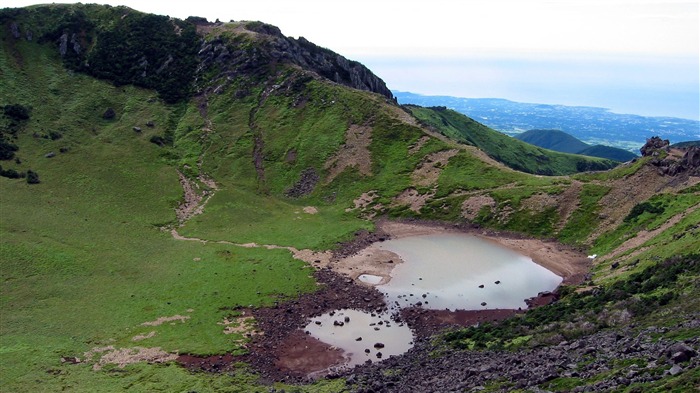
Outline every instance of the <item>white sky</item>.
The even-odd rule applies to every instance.
[[[286,36],[302,36],[317,44],[331,49],[349,58],[362,61],[386,81],[390,88],[429,94],[461,95],[454,92],[459,80],[442,90],[435,84],[432,89],[413,88],[407,75],[409,68],[401,68],[401,59],[428,60],[435,66],[442,60],[449,62],[488,58],[514,60],[551,59],[561,67],[562,59],[598,59],[603,63],[607,61],[628,63],[644,59],[655,62],[654,74],[683,72],[678,83],[697,84],[700,53],[700,2],[696,0],[374,0],[335,1],[325,0],[257,0],[235,1],[191,0],[149,1],[122,0],[104,2],[114,5],[125,5],[138,10],[177,17],[202,16],[211,20],[259,20],[278,26]],[[519,77],[512,63],[506,76],[493,61],[468,70],[473,73],[483,73],[484,79],[506,80]],[[42,2],[28,0],[2,0],[2,7],[18,7]],[[464,97],[491,96],[488,90],[479,93],[465,85]],[[686,67],[664,69],[663,58],[673,63],[686,62]],[[431,73],[412,74],[421,79],[422,86],[429,85]],[[616,80],[610,71],[603,75],[604,80]],[[558,68],[549,77],[559,77],[562,72]],[[547,64],[540,63],[542,73],[547,71]],[[392,67],[385,67],[390,58]],[[441,74],[438,79],[450,78]]]
[[[479,50],[495,51],[641,54],[698,56],[700,46],[699,15],[700,3],[696,0],[405,0],[356,0],[349,2],[322,0],[259,0],[237,1],[190,0],[148,1],[123,0],[104,2],[114,5],[124,5],[140,10],[182,18],[193,15],[206,17],[210,20],[260,20],[280,27],[286,36],[301,36],[348,56],[373,54],[438,54],[452,56],[459,52]],[[13,7],[41,3],[41,1],[3,0],[2,6]]]

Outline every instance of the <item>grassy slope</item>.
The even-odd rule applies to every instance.
[[[126,373],[93,372],[89,365],[65,365],[60,362],[61,356],[78,356],[96,346],[134,347],[133,336],[154,331],[157,335],[138,344],[165,350],[206,354],[239,349],[235,336],[222,335],[221,320],[229,314],[223,307],[269,304],[278,295],[286,296],[316,288],[307,268],[284,251],[236,248],[230,246],[176,241],[158,226],[175,220],[173,208],[182,196],[175,170],[162,155],[163,151],[147,141],[150,134],[159,133],[178,109],[150,101],[156,93],[128,87],[116,88],[88,77],[65,71],[52,51],[25,41],[11,49],[5,41],[0,62],[3,78],[0,101],[21,103],[32,107],[31,119],[19,138],[21,165],[3,162],[5,166],[38,171],[42,184],[28,185],[22,180],[0,179],[2,286],[0,373],[6,391],[55,391],[67,386],[76,391],[120,391],[136,383],[135,390],[165,389],[178,390],[218,385],[232,389],[250,384],[248,377],[238,376],[220,378],[191,374],[175,366],[128,365]],[[143,327],[140,323],[178,314],[192,317],[183,324]],[[60,130],[65,137],[56,141],[31,136],[49,129]],[[152,130],[145,127],[143,135],[133,132],[132,127],[153,119],[157,126]],[[100,117],[107,106],[115,108],[118,118],[110,123]],[[57,151],[57,156],[50,159],[43,156],[49,151]],[[70,152],[58,154],[59,147],[70,147]],[[21,53],[21,58],[10,58],[9,53]]]
[[[616,163],[606,160],[556,152],[540,148],[514,139],[491,129],[457,112],[448,109],[442,110],[412,106],[407,106],[416,117],[441,133],[458,141],[476,146],[495,159],[515,169],[530,173],[546,175],[562,175],[571,174],[585,170],[599,170],[613,168]]]
[[[17,140],[22,163],[3,162],[3,166],[25,171],[30,168],[39,173],[42,183],[30,186],[23,181],[0,178],[2,215],[2,344],[0,358],[4,386],[11,391],[62,389],[115,391],[127,388],[179,390],[208,386],[249,386],[253,381],[244,375],[216,377],[190,374],[175,366],[133,365],[118,373],[92,371],[90,364],[71,365],[60,363],[61,356],[78,356],[97,346],[133,347],[137,345],[198,354],[221,353],[241,348],[234,336],[223,335],[219,322],[231,314],[221,308],[268,304],[277,297],[314,289],[308,269],[285,251],[237,248],[232,246],[177,241],[158,227],[175,221],[173,209],[182,196],[174,164],[196,165],[198,155],[204,151],[203,167],[222,187],[208,205],[205,213],[180,230],[184,234],[220,240],[325,248],[370,224],[344,211],[360,193],[375,188],[386,201],[410,185],[409,174],[425,154],[447,148],[442,142],[429,143],[414,157],[406,159],[408,148],[424,134],[417,128],[408,127],[376,109],[378,96],[312,81],[305,93],[310,101],[303,109],[292,109],[285,95],[271,97],[258,111],[265,138],[267,193],[259,193],[251,160],[252,140],[247,117],[257,100],[232,100],[230,94],[215,96],[209,104],[213,131],[208,140],[200,138],[203,122],[194,105],[164,106],[153,92],[126,86],[118,87],[64,70],[54,49],[34,43],[4,41],[0,65],[4,77],[0,101],[31,106],[31,118]],[[283,191],[294,183],[302,170],[310,166],[325,174],[324,163],[342,145],[349,124],[372,124],[374,132],[370,149],[377,157],[370,178],[348,169],[329,184],[322,183],[313,194],[298,201],[282,197]],[[182,324],[142,327],[141,323],[178,314],[192,317]],[[170,132],[177,136],[174,148],[159,148],[147,139]],[[292,168],[281,158],[290,145],[301,152]],[[52,130],[59,130],[64,137],[55,141],[35,136]],[[107,106],[116,109],[117,117],[112,122],[101,119]],[[494,182],[498,185],[528,176],[514,173]],[[152,331],[157,335],[136,344],[130,338]],[[318,206],[318,215],[298,213],[306,205]],[[336,107],[318,107],[317,101],[336,101]],[[49,151],[58,153],[53,159],[43,157]],[[150,119],[157,125],[153,129],[144,126]],[[134,125],[143,128],[142,134],[132,131]]]

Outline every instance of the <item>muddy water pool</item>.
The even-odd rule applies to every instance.
[[[313,336],[328,344],[343,349],[349,367],[363,363],[369,360],[374,362],[391,356],[401,354],[411,348],[414,339],[411,329],[403,323],[395,323],[389,314],[374,314],[348,309],[344,309],[321,315],[312,319],[305,329]]]
[[[398,254],[404,262],[393,269],[388,283],[376,287],[386,295],[388,305],[395,307],[408,307],[420,303],[421,307],[431,309],[468,310],[491,309],[511,309],[526,308],[525,299],[535,296],[540,292],[553,290],[562,282],[562,278],[534,262],[529,258],[502,246],[475,236],[454,233],[416,236],[390,240],[380,243],[378,247]]]
[[[398,312],[400,308],[415,306],[438,310],[518,309],[527,307],[524,300],[544,291],[552,291],[562,282],[562,278],[534,262],[529,258],[502,246],[481,238],[465,234],[447,233],[406,237],[373,244],[378,248],[398,255],[404,261],[394,267],[389,277],[366,274],[358,275],[358,280],[368,285],[372,285],[385,294],[391,312]],[[414,337],[411,330],[403,324],[395,323],[390,315],[376,315],[354,310],[344,309],[313,318],[305,328],[311,336],[343,350],[350,366],[369,361],[377,361],[392,355],[402,354],[412,346]]]

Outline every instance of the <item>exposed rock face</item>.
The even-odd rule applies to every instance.
[[[111,120],[115,118],[116,114],[115,110],[111,107],[106,109],[102,116],[104,120]]]
[[[293,185],[290,189],[286,190],[285,193],[288,197],[297,198],[311,193],[320,179],[319,175],[314,168],[307,168],[301,173],[299,181]]]
[[[199,55],[201,63],[199,68],[200,72],[215,66],[220,67],[222,76],[229,76],[233,73],[244,73],[261,74],[267,71],[270,66],[279,63],[293,64],[336,82],[353,88],[378,93],[394,101],[393,95],[382,79],[373,74],[368,68],[358,62],[349,60],[328,49],[320,47],[301,37],[297,39],[285,37],[277,27],[257,22],[246,24],[246,29],[254,33],[257,44],[252,48],[243,41],[226,42],[219,37],[203,42]]]
[[[700,149],[698,146],[676,149],[671,148],[669,140],[662,140],[656,136],[647,140],[647,142],[640,150],[643,156],[649,156],[656,157],[650,163],[658,168],[658,174],[663,175],[674,176],[684,174],[691,176],[700,176]],[[663,159],[659,157],[662,152],[668,153]]]
[[[20,38],[20,33],[18,25],[16,22],[12,22],[10,26],[11,33],[14,38],[16,39]]]
[[[646,143],[640,150],[641,154],[645,157],[647,156],[658,155],[657,150],[662,149],[667,149],[670,144],[670,140],[663,140],[657,136],[647,139]]]

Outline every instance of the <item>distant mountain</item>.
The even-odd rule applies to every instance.
[[[591,146],[569,134],[559,130],[548,130],[534,129],[514,136],[517,139],[541,147],[561,152],[577,154],[581,151],[590,147]]]
[[[609,146],[601,145],[595,145],[587,148],[583,150],[578,152],[577,154],[595,157],[605,158],[621,162],[625,162],[629,161],[638,157],[638,156],[626,150]]]
[[[570,153],[609,159],[620,162],[625,162],[633,159],[638,156],[626,150],[614,147],[602,145],[589,145],[569,134],[559,130],[530,130],[523,133],[513,136],[517,139],[544,148],[566,153]]]
[[[426,96],[408,92],[393,91],[400,104],[414,104],[424,106],[445,106],[464,114],[496,130],[512,135],[533,129],[556,129],[564,131],[589,144],[601,144],[617,147],[636,153],[649,137],[656,136],[676,142],[700,139],[700,121],[668,117],[649,117],[627,114],[612,113],[605,108],[525,103],[493,98],[463,98],[447,96]]]

